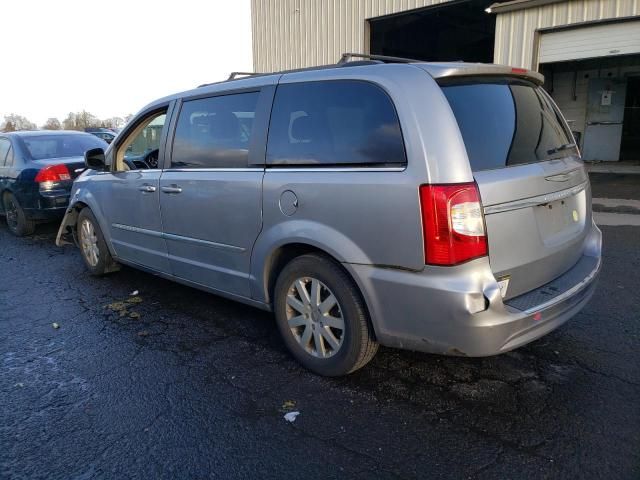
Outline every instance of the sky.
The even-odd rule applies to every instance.
[[[2,3],[2,18],[0,31],[0,125],[6,115],[12,113],[23,115],[40,126],[50,117],[56,117],[61,121],[71,112],[86,110],[101,119],[135,113],[149,102],[166,95],[193,88],[201,84],[225,79],[233,71],[252,71],[250,0],[111,0],[104,2],[81,0],[10,0]]]

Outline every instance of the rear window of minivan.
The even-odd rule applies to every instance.
[[[571,137],[559,113],[542,88],[526,81],[515,79],[467,79],[449,80],[441,85],[458,123],[467,151],[471,166],[473,171],[502,168],[510,166],[539,162],[577,153]]]

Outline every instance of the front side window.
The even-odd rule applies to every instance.
[[[116,170],[120,171],[127,170],[150,169],[158,168],[160,142],[166,121],[166,111],[163,110],[155,113],[140,122],[118,147],[116,158]]]
[[[267,163],[274,166],[296,165],[317,166],[361,166],[402,165],[407,163],[399,121],[392,101],[382,89],[370,83],[360,81],[338,80],[334,81],[310,82],[280,85],[276,92],[270,125],[267,152]]]
[[[479,78],[454,81],[443,85],[443,91],[453,111],[460,129],[467,151],[472,170],[477,171],[545,161],[569,154],[576,154],[575,146],[561,117],[541,87],[522,80],[498,79],[485,79]]]
[[[255,113],[259,92],[244,93],[225,95],[185,101],[182,106],[177,123],[172,153],[171,168],[247,168],[250,142],[253,130]]]

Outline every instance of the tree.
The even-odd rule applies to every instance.
[[[67,130],[72,130],[76,129],[76,118],[75,114],[76,113],[70,112],[67,117],[63,122],[62,124],[64,129]]]
[[[112,117],[101,121],[101,126],[107,128],[119,128],[123,126],[125,122],[123,118],[119,117]]]
[[[87,128],[91,128],[100,127],[101,122],[96,116],[84,110],[83,111],[74,113],[75,112],[70,112],[67,117],[63,122],[64,129],[71,130],[78,130],[82,131]]]
[[[30,121],[25,117],[20,115],[14,114],[4,116],[4,124],[2,130],[5,131],[34,130],[38,129],[37,128],[36,124]]]
[[[50,117],[42,127],[42,129],[49,130],[60,130],[61,128],[61,123],[58,119],[54,117]]]
[[[90,113],[84,110],[76,114],[76,124],[79,130],[83,130],[86,128],[92,128],[99,127],[101,122],[97,117]]]

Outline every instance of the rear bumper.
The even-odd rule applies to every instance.
[[[548,284],[518,297],[503,302],[497,283],[491,271],[487,257],[455,267],[429,267],[420,273],[360,265],[348,265],[359,284],[367,302],[378,341],[387,346],[441,354],[473,356],[489,356],[515,349],[548,333],[563,324],[582,309],[593,294],[601,264],[601,231],[594,225],[584,244],[583,256],[574,267]]]
[[[32,199],[29,203],[29,207],[24,208],[25,213],[28,218],[32,220],[40,221],[57,220],[63,217],[69,204],[70,191],[62,190],[47,192],[41,192]]]

